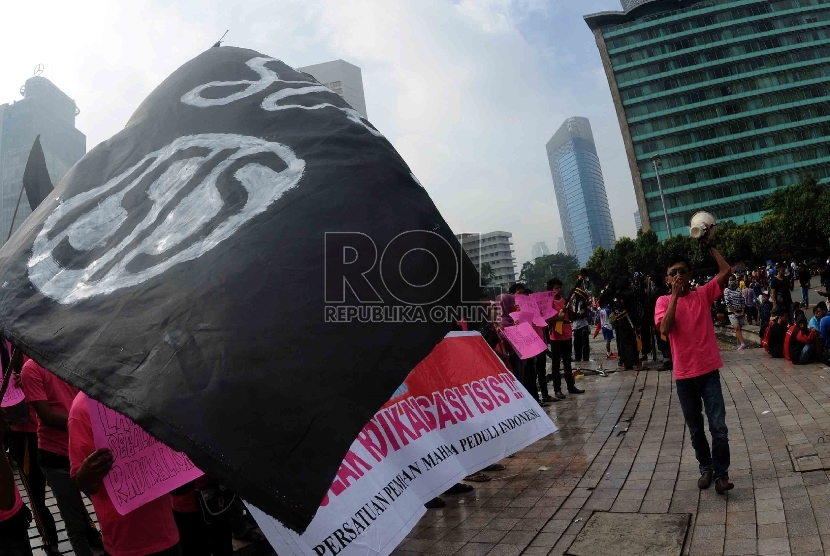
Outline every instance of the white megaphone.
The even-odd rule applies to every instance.
[[[710,239],[714,236],[714,230],[716,226],[715,218],[708,212],[701,211],[693,215],[690,224],[690,235],[692,238],[699,239],[703,238]]]

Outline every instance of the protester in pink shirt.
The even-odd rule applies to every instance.
[[[56,525],[52,514],[46,505],[46,479],[38,464],[38,449],[37,432],[39,424],[39,420],[32,405],[27,404],[29,415],[28,421],[21,424],[11,424],[9,455],[17,463],[21,481],[28,498],[30,509],[33,513],[34,521],[40,534],[44,550],[47,554],[60,556],[59,542]],[[14,357],[10,358],[13,371],[12,375],[14,383],[19,389],[23,389],[22,379],[20,373],[23,365],[29,359],[17,350],[13,350]]]
[[[95,449],[92,425],[88,410],[88,397],[82,392],[75,397],[69,413],[69,457],[71,464],[71,475],[82,491],[90,497],[96,512],[103,535],[103,543],[106,553],[111,556],[182,556],[179,544],[179,533],[174,519],[171,498],[169,494],[157,498],[135,509],[123,516],[116,510],[102,482],[112,468],[113,456],[109,448]]]
[[[62,517],[66,525],[67,535],[73,550],[77,556],[93,556],[92,547],[98,548],[102,547],[100,536],[90,521],[77,486],[70,476],[69,469],[67,420],[70,408],[78,389],[71,386],[31,359],[24,363],[21,375],[26,402],[33,407],[38,416],[38,463],[52,490]]]
[[[721,387],[719,369],[723,364],[718,347],[710,311],[711,305],[723,292],[732,269],[715,248],[704,242],[703,247],[711,253],[719,267],[719,274],[707,284],[692,291],[690,287],[691,264],[684,255],[674,255],[666,265],[672,294],[658,298],[655,309],[655,323],[661,334],[669,338],[673,360],[673,369],[677,393],[699,465],[701,475],[698,481],[699,488],[708,489],[714,478],[716,491],[721,495],[735,487],[728,479],[730,456],[725,408]],[[702,412],[706,413],[712,437],[712,450],[706,438]]]

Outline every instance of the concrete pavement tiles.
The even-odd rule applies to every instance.
[[[433,555],[562,555],[568,549],[594,512],[633,514],[690,514],[690,524],[683,549],[683,555],[741,555],[746,554],[797,555],[830,554],[830,368],[817,364],[796,367],[783,360],[771,360],[760,348],[740,352],[724,349],[722,376],[731,451],[730,477],[736,488],[726,496],[697,489],[698,467],[669,372],[618,372],[606,377],[588,376],[579,383],[587,391],[545,408],[561,430],[503,461],[507,470],[491,474],[493,481],[473,484],[475,491],[465,495],[444,497],[448,507],[429,511],[394,554],[398,556]]]

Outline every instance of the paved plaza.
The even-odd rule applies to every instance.
[[[540,556],[565,554],[594,512],[637,514],[687,514],[689,526],[683,541],[683,555],[797,555],[830,554],[830,421],[830,369],[822,365],[794,366],[783,360],[771,360],[760,348],[737,352],[726,342],[721,343],[725,367],[721,370],[731,450],[730,477],[736,488],[726,496],[717,495],[713,486],[702,492],[697,487],[699,472],[669,371],[617,372],[607,377],[587,376],[577,383],[587,391],[545,408],[560,430],[502,462],[508,469],[492,475],[493,481],[473,484],[475,491],[465,495],[444,497],[448,507],[430,511],[395,552],[396,556],[432,555],[497,556]],[[602,348],[595,343],[594,354]]]

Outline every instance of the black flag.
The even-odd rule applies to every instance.
[[[247,49],[211,48],[172,73],[137,109],[124,130],[86,154],[0,251],[0,322],[5,333],[36,361],[106,405],[126,415],[173,448],[187,453],[197,466],[291,528],[303,532],[326,493],[345,454],[363,426],[451,328],[464,291],[477,289],[478,275],[427,194],[389,142],[338,95],[277,60]]]
[[[34,211],[37,207],[53,190],[51,180],[49,176],[43,151],[40,141],[40,136],[38,135],[31,150],[23,176],[23,183],[31,210]]]

